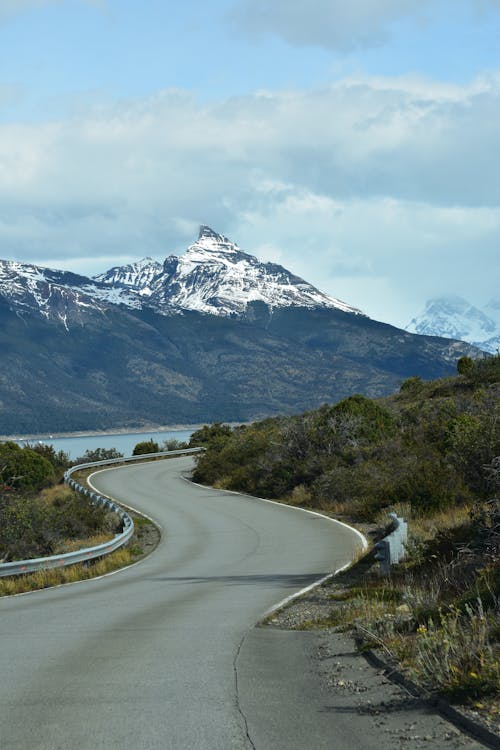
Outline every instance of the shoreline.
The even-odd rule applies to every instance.
[[[0,435],[0,441],[29,442],[33,440],[51,440],[71,438],[101,437],[118,435],[138,435],[147,433],[170,432],[190,430],[194,431],[201,428],[204,424],[163,426],[153,425],[147,425],[142,428],[136,428],[130,429],[125,427],[121,428],[111,428],[108,430],[94,430],[66,432],[62,432],[31,434],[21,436],[5,435]]]

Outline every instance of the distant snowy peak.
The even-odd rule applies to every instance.
[[[123,286],[132,289],[143,296],[149,296],[151,293],[151,287],[155,279],[162,273],[163,269],[162,264],[148,257],[128,265],[115,267],[102,274],[95,276],[94,280],[98,282],[114,286]]]
[[[495,322],[478,308],[474,306],[462,297],[456,296],[449,296],[429,300],[426,304],[424,311],[410,322],[409,327],[413,327],[418,333],[424,333],[430,335],[445,335],[461,339],[465,336],[482,336],[494,333],[496,326]]]
[[[411,320],[406,329],[411,332],[427,335],[439,336],[466,341],[488,352],[495,353],[500,346],[500,300],[491,300],[483,310],[473,305],[463,298],[458,296],[448,296],[429,300],[421,314]]]

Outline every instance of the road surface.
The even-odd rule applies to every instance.
[[[102,579],[0,600],[0,750],[99,750],[156,750],[216,750],[345,747],[332,742],[332,737],[349,736],[353,718],[333,716],[318,709],[324,702],[309,666],[310,641],[299,634],[253,628],[264,612],[278,601],[347,563],[360,547],[361,541],[352,531],[323,518],[278,505],[193,485],[181,478],[189,472],[193,458],[187,457],[103,471],[91,480],[98,489],[151,515],[162,526],[162,540],[153,554],[135,566]]]

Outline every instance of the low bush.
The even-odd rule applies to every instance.
[[[38,495],[28,495],[11,492],[0,494],[0,560],[5,561],[47,556],[55,553],[60,547],[64,540],[73,538],[84,539],[100,532],[115,533],[117,524],[117,517],[112,513],[112,520],[102,507],[93,505],[85,498],[81,497],[65,486],[54,486],[43,491]]]
[[[74,466],[75,465],[122,458],[124,454],[113,448],[104,448],[100,447],[95,449],[87,449],[83,455],[73,461]]]
[[[160,450],[158,443],[152,439],[140,442],[136,444],[133,450],[133,455],[143,455],[151,453],[158,453]]]
[[[188,447],[188,443],[179,440],[174,438],[169,439],[165,440],[161,449],[163,451],[171,451],[180,450],[184,449]]]
[[[54,468],[48,459],[28,447],[20,448],[15,442],[9,441],[0,444],[0,482],[10,487],[23,491],[37,491],[51,484],[55,480]]]
[[[445,612],[441,612],[436,622],[430,617],[427,624],[418,626],[414,647],[413,657],[410,662],[410,673],[427,688],[458,699],[479,697],[490,694],[498,694],[500,687],[500,652],[497,644],[491,641],[490,632],[492,627],[500,625],[500,613],[497,609],[486,613],[479,598],[475,605],[466,605],[465,612],[453,607]]]

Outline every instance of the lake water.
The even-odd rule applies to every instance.
[[[73,460],[83,455],[86,450],[93,450],[97,448],[103,448],[108,449],[113,448],[127,456],[132,455],[133,449],[137,443],[151,439],[159,444],[160,450],[165,439],[174,439],[187,442],[194,430],[176,430],[153,432],[117,434],[104,434],[92,436],[49,438],[39,441],[53,446],[56,451],[62,450]],[[36,438],[25,441],[19,440],[15,441],[22,447],[26,443],[34,443],[39,442]]]

